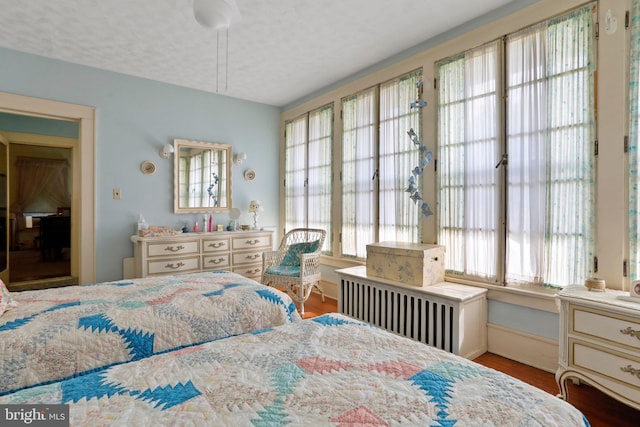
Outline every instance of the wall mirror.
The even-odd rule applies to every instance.
[[[202,213],[223,212],[231,210],[231,163],[232,149],[231,145],[200,141],[193,141],[182,139],[174,139],[174,213]]]

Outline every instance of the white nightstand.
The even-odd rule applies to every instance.
[[[637,302],[622,299],[619,297],[628,297],[628,292],[609,290],[602,292],[593,292],[582,286],[569,286],[559,293],[560,307],[559,367],[556,373],[556,378],[560,391],[560,398],[567,399],[566,379],[573,378],[588,383],[610,396],[636,409],[640,409],[640,297]]]

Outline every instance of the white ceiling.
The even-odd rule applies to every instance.
[[[229,30],[228,79],[225,86],[225,50],[216,55],[216,32],[199,26],[193,17],[191,0],[0,0],[0,46],[11,49],[97,68],[277,106],[284,106],[477,17],[519,0],[236,0],[242,17]]]

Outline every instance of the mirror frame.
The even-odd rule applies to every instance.
[[[232,184],[231,180],[232,158],[232,146],[228,144],[224,144],[202,141],[195,141],[184,139],[174,139],[174,213],[199,213],[228,212],[232,207]],[[180,147],[210,149],[224,152],[227,166],[225,179],[227,184],[226,203],[226,207],[193,207],[181,208],[179,205],[180,174],[179,170],[180,158]]]

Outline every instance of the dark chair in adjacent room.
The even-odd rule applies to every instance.
[[[54,261],[62,258],[62,250],[71,247],[71,230],[70,215],[63,212],[58,215],[53,215],[40,218],[40,245],[42,261]],[[59,208],[57,212],[61,212]]]

